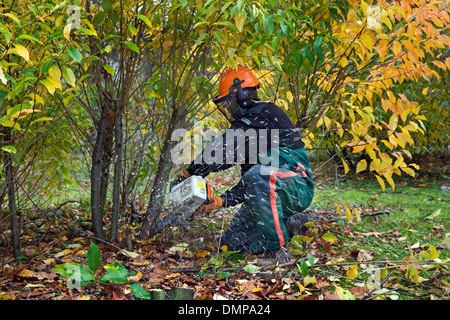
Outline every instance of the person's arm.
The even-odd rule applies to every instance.
[[[222,199],[222,207],[232,207],[244,202],[246,200],[246,196],[245,189],[243,184],[242,179],[238,182],[238,184],[228,190],[220,196]]]

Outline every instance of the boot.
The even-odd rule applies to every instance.
[[[288,231],[291,238],[296,235],[305,235],[309,228],[303,225],[309,221],[310,221],[307,214],[302,213],[298,213],[289,217],[286,222],[286,226]]]

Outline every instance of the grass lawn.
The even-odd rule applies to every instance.
[[[336,210],[336,203],[344,202],[349,206],[356,208],[363,214],[367,213],[384,212],[384,214],[364,217],[359,224],[348,223],[344,218],[335,225],[336,230],[341,231],[338,236],[340,244],[331,247],[336,257],[346,255],[345,264],[353,261],[358,264],[359,272],[357,280],[366,281],[370,280],[370,271],[364,270],[366,266],[360,263],[365,259],[356,253],[362,253],[366,255],[366,260],[376,265],[376,261],[393,261],[400,262],[410,259],[424,263],[431,250],[439,255],[435,262],[446,261],[450,258],[450,216],[449,201],[450,191],[446,188],[450,183],[450,178],[445,174],[446,167],[440,167],[436,170],[430,171],[426,170],[416,177],[397,177],[395,191],[388,187],[383,191],[375,178],[365,174],[340,176],[337,182],[335,176],[327,179],[318,180],[315,197],[311,207],[317,212],[332,212]],[[407,289],[396,298],[407,299],[414,297],[419,291],[426,292],[431,296],[436,287],[422,287],[421,283],[426,283],[436,275],[437,269],[429,266],[422,267],[417,264],[418,270],[416,284],[412,285],[410,274],[404,271],[406,267],[394,264],[384,270],[396,270],[392,283],[399,288]],[[444,266],[440,272],[443,282],[447,287],[450,280],[448,266]],[[437,295],[441,298],[448,295],[446,288]],[[345,254],[349,252],[356,252],[353,257]],[[399,270],[403,271],[404,278],[400,276]],[[385,266],[390,264],[378,264]]]
[[[450,191],[441,187],[450,185],[450,179],[443,174],[430,176],[426,173],[415,178],[409,177],[397,177],[395,189],[388,187],[383,191],[375,178],[364,175],[355,175],[341,177],[338,182],[333,181],[333,185],[322,187],[317,187],[315,196],[312,206],[314,208],[334,208],[336,203],[343,201],[348,205],[359,208],[363,212],[376,212],[385,211],[389,214],[381,214],[374,217],[366,217],[356,228],[364,231],[375,230],[379,232],[391,232],[395,234],[402,233],[401,240],[422,244],[427,243],[438,245],[449,241],[450,213],[449,203]],[[433,236],[437,232],[439,236]]]

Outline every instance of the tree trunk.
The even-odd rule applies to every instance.
[[[194,291],[192,289],[180,287],[171,287],[167,294],[168,298],[168,300],[193,300]]]
[[[157,171],[151,192],[148,207],[144,217],[141,231],[139,237],[142,240],[147,240],[155,235],[156,231],[156,225],[162,209],[165,197],[166,186],[172,166],[171,153],[172,148],[175,146],[176,142],[171,140],[172,134],[179,126],[186,114],[186,110],[181,108],[174,108],[167,133],[165,138],[163,147],[161,152]]]
[[[111,123],[111,116],[114,112],[111,107],[111,100],[105,95],[104,103],[102,107],[102,111],[97,129],[97,135],[92,157],[91,182],[91,207],[93,230],[95,237],[101,240],[105,240],[105,235],[103,229],[103,225],[102,221],[106,199],[108,182],[109,168],[108,151],[107,149],[111,147],[112,141],[111,131],[113,126]]]
[[[11,220],[11,230],[12,236],[13,252],[14,258],[18,258],[22,255],[20,245],[20,229],[17,212],[15,193],[15,182],[13,168],[13,161],[11,153],[6,153],[5,158],[5,162],[6,180],[8,191],[8,202]],[[10,133],[7,133],[8,137],[5,139],[10,140]]]
[[[116,107],[115,140],[115,158],[114,175],[113,196],[113,200],[111,228],[111,242],[116,242],[118,237],[118,225],[120,209],[121,205],[120,196],[120,192],[122,169],[122,144],[123,136],[122,109],[122,105],[121,100],[116,100]]]

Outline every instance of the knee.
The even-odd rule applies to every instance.
[[[269,191],[269,175],[263,175],[267,167],[260,165],[255,165],[244,174],[242,178],[247,200],[251,200],[252,202],[263,203],[267,202]]]
[[[259,165],[254,165],[256,166],[251,167],[242,177],[244,184],[248,186],[253,184],[255,182],[259,181],[260,179],[261,174],[260,173],[262,169],[263,166]]]

